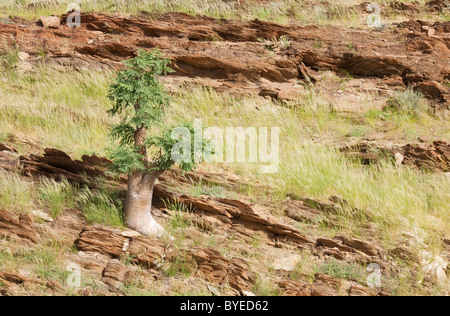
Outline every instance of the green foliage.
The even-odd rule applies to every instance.
[[[14,268],[31,269],[31,273],[37,275],[40,279],[55,281],[61,284],[67,279],[67,271],[65,271],[65,266],[62,264],[61,259],[67,251],[67,246],[63,243],[58,241],[46,240],[38,247],[31,248],[23,245],[18,246],[17,248],[13,248],[6,252],[0,251],[0,259],[14,263]]]
[[[156,136],[152,136],[147,139],[146,144],[149,148],[155,148],[159,151],[153,156],[152,165],[157,166],[158,169],[163,170],[169,169],[175,162],[173,159],[172,150],[175,148],[179,149],[180,158],[185,157],[184,159],[179,159],[177,162],[180,168],[184,171],[189,171],[195,168],[195,155],[197,151],[203,156],[203,149],[210,143],[204,139],[199,146],[201,148],[195,148],[194,129],[190,123],[185,123],[181,126],[171,126],[163,129],[160,135]],[[171,136],[179,136],[178,132],[184,130],[189,137],[182,133],[180,140]],[[198,133],[202,133],[204,131],[197,131]],[[189,152],[185,152],[185,150],[189,150]]]
[[[170,60],[163,58],[158,50],[147,52],[143,50],[139,50],[136,57],[125,61],[125,69],[119,72],[116,79],[110,87],[108,94],[108,98],[114,102],[113,106],[108,112],[110,115],[125,114],[122,122],[113,127],[110,136],[114,139],[119,139],[121,144],[133,144],[135,131],[143,127],[148,129],[161,124],[167,107],[169,106],[170,99],[158,77],[173,71],[168,66]]]
[[[113,164],[110,167],[111,171],[115,172],[119,174],[131,174],[137,171],[145,172],[146,168],[143,155],[136,146],[132,145],[122,144],[124,145],[116,145],[112,144],[107,150],[107,155],[113,160]]]
[[[120,259],[124,264],[128,265],[132,265],[135,260],[136,260],[136,256],[135,255],[127,254],[123,254],[120,258]]]
[[[158,50],[150,51],[139,50],[136,57],[125,61],[125,69],[119,72],[108,92],[108,98],[114,102],[113,107],[107,112],[112,116],[123,116],[122,121],[111,128],[110,138],[116,143],[107,150],[113,161],[112,170],[122,174],[131,174],[135,172],[147,173],[165,171],[175,164],[172,154],[172,149],[176,146],[180,146],[182,155],[186,155],[191,159],[184,159],[177,161],[182,170],[189,171],[195,167],[194,150],[194,129],[190,124],[184,124],[180,127],[189,130],[190,137],[183,137],[179,140],[172,137],[177,127],[166,127],[164,120],[166,111],[170,104],[170,98],[159,78],[173,71],[168,66],[170,60],[164,58]],[[147,131],[156,131],[161,132],[157,134],[147,135]],[[196,150],[202,150],[208,144],[204,141],[201,148]],[[183,152],[184,148],[189,148],[189,153]],[[144,133],[146,139],[141,139]]]
[[[164,170],[169,169],[174,163],[172,156],[172,149],[179,142],[171,137],[173,132],[176,127],[170,127],[168,128],[164,128],[160,135],[148,138],[146,142],[148,147],[155,147],[160,149],[158,153],[153,157],[152,165],[155,165]],[[192,170],[195,166],[194,159],[190,159],[190,161],[184,162],[180,162],[180,166],[183,170],[187,171]],[[180,141],[183,143],[192,142],[189,144],[193,145],[192,139],[187,139],[183,137]],[[189,125],[185,125],[189,130],[193,138],[193,128]]]

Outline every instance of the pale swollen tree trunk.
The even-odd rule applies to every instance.
[[[128,188],[124,212],[125,216],[126,225],[130,228],[137,231],[143,235],[161,237],[166,233],[163,227],[155,221],[151,213],[153,190],[158,176],[162,174],[162,171],[154,171],[150,173],[137,171],[128,176]],[[141,148],[141,152],[145,158],[145,167],[150,168],[150,163],[147,156],[147,152],[145,147],[146,129],[144,126],[137,129],[134,136],[135,140],[135,145],[139,148]]]
[[[127,226],[132,229],[137,231],[143,235],[161,237],[165,234],[164,228],[155,221],[151,213],[153,193],[153,189],[158,176],[162,173],[156,172],[149,174],[145,174],[141,172],[136,172],[136,173],[128,177],[128,189],[125,207],[125,218]]]

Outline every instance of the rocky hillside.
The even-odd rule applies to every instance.
[[[226,1],[234,15],[229,18],[215,16],[213,11],[182,12],[110,10],[82,12],[80,27],[70,28],[66,22],[70,13],[62,13],[58,1],[29,3],[31,11],[52,13],[41,17],[12,14],[9,7],[0,5],[0,62],[2,69],[0,96],[0,295],[273,295],[328,296],[449,295],[450,251],[450,133],[448,119],[450,100],[450,25],[447,1],[414,2],[382,1],[383,26],[375,29],[366,25],[369,3],[357,1],[337,7],[320,5],[329,20],[313,24],[303,22],[296,14],[282,11],[283,21],[256,15],[252,1]],[[126,178],[110,174],[104,149],[107,143],[107,127],[114,122],[105,112],[107,87],[115,71],[123,67],[122,61],[136,55],[137,50],[159,48],[171,61],[172,73],[162,79],[174,99],[170,120],[200,118],[211,126],[280,126],[281,155],[279,172],[262,176],[253,165],[201,164],[195,172],[185,174],[175,168],[161,175],[156,186],[152,213],[174,239],[145,237],[124,227],[122,212],[126,191]],[[302,8],[313,14],[320,4],[308,0]],[[347,12],[345,18],[335,12]]]
[[[3,244],[34,248],[46,247],[48,243],[72,244],[76,251],[64,255],[64,260],[68,265],[75,263],[84,269],[100,288],[96,290],[88,286],[77,290],[77,294],[132,294],[123,289],[135,282],[139,283],[138,288],[153,290],[155,294],[174,294],[172,287],[174,282],[185,291],[191,290],[193,294],[233,294],[250,295],[254,289],[288,295],[390,295],[380,289],[371,289],[364,285],[368,276],[365,266],[377,264],[389,278],[389,282],[395,282],[399,268],[393,258],[399,258],[408,262],[412,271],[420,268],[420,259],[405,245],[388,250],[382,249],[377,243],[339,235],[332,238],[305,233],[295,226],[296,221],[314,228],[316,217],[325,216],[327,225],[339,225],[334,223],[347,202],[333,196],[328,203],[293,196],[281,205],[266,205],[264,209],[255,209],[251,203],[236,199],[179,193],[189,191],[187,187],[199,182],[219,184],[231,194],[240,182],[206,173],[187,174],[182,177],[174,171],[161,178],[155,193],[156,198],[154,211],[160,221],[177,221],[175,228],[183,228],[186,240],[174,244],[169,241],[143,237],[137,232],[97,225],[89,225],[81,212],[77,209],[67,210],[55,219],[41,211],[33,211],[29,214],[15,215],[12,211],[4,210],[0,212],[0,233],[5,239]],[[116,179],[105,174],[108,161],[94,156],[83,156],[82,161],[73,160],[64,152],[54,149],[46,149],[44,156],[22,156],[16,159],[11,148],[1,153],[0,168],[34,178],[36,182],[43,177],[59,180],[63,179],[94,189],[106,185],[126,191],[126,178]],[[36,279],[19,273],[1,272],[3,295],[26,294],[30,287],[38,286],[43,293],[66,294],[65,286],[56,282]],[[430,264],[427,282],[442,282],[445,275],[442,264],[446,259]],[[273,274],[267,282],[271,283],[268,289],[259,289],[261,280],[260,271],[268,267]],[[318,265],[318,270],[313,276],[302,273],[305,264],[310,265],[315,261]],[[20,258],[22,249],[9,248],[2,257]],[[282,207],[285,216],[282,220],[270,215],[271,209]],[[405,241],[412,243],[417,242],[417,236],[405,234]],[[374,234],[370,223],[360,227],[369,234]],[[172,276],[172,272],[190,275],[188,279]],[[306,264],[304,260],[315,260]],[[234,249],[221,248],[229,246]]]
[[[121,67],[121,61],[134,56],[138,48],[150,49],[157,47],[172,60],[172,68],[177,71],[167,79],[174,84],[193,81],[218,90],[239,93],[255,92],[260,95],[288,100],[300,98],[302,91],[298,83],[300,79],[314,82],[318,80],[318,71],[330,70],[341,76],[348,74],[364,79],[359,89],[368,88],[383,95],[396,88],[408,86],[413,86],[438,103],[438,107],[448,108],[449,90],[446,84],[450,77],[448,58],[450,22],[428,22],[411,20],[390,25],[381,32],[342,27],[284,26],[257,20],[246,22],[227,20],[218,21],[207,17],[194,17],[183,13],[151,14],[144,12],[137,16],[120,17],[97,14],[83,14],[82,27],[73,29],[64,26],[68,16],[43,18],[40,22],[14,19],[0,27],[0,34],[9,47],[16,46],[24,53],[19,67],[27,68],[44,58],[46,62],[81,69],[116,69]]]

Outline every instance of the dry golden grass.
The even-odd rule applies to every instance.
[[[202,118],[204,126],[230,127],[281,127],[281,165],[278,173],[267,175],[260,174],[258,164],[219,164],[208,167],[214,170],[227,169],[254,183],[263,183],[275,188],[275,196],[254,197],[258,199],[282,200],[289,193],[326,200],[331,195],[340,196],[365,212],[372,214],[382,238],[387,243],[394,242],[404,231],[417,232],[431,245],[436,245],[436,251],[440,250],[439,239],[450,231],[450,194],[448,190],[450,178],[444,174],[426,172],[405,167],[397,167],[389,161],[367,167],[348,160],[335,149],[346,141],[348,131],[354,128],[354,122],[331,111],[325,97],[314,90],[294,109],[257,97],[236,97],[201,88],[181,89],[174,96],[167,123]],[[43,68],[36,73],[19,75],[8,71],[1,75],[0,104],[0,135],[20,133],[37,139],[45,146],[60,148],[77,157],[83,154],[96,152],[101,154],[107,143],[108,126],[113,122],[104,111],[110,106],[105,97],[111,73],[93,72],[60,72]],[[438,130],[444,139],[449,139],[449,129],[446,121],[431,116],[424,122],[405,117],[392,116],[388,121],[371,118],[381,124],[388,124],[390,120],[398,120],[396,136],[400,142],[406,138],[408,129],[416,129],[425,133],[433,126],[431,134]],[[354,141],[365,137],[355,132]],[[377,131],[378,124],[373,124],[372,132]],[[25,205],[28,198],[24,196]]]
[[[362,26],[366,25],[367,14],[353,8],[362,1],[350,0],[340,0],[328,2],[320,1],[292,0],[269,0],[265,1],[253,0],[246,1],[200,0],[83,0],[76,1],[64,0],[3,0],[0,6],[0,15],[15,15],[27,18],[38,18],[43,15],[61,14],[65,13],[69,3],[80,3],[82,12],[98,12],[116,14],[136,14],[142,11],[154,13],[162,13],[176,11],[195,15],[199,14],[219,18],[243,19],[247,20],[254,19],[266,20],[279,23],[313,24],[322,25],[345,25]],[[398,21],[412,18],[405,13],[397,12],[390,9],[388,0],[375,0],[374,2],[383,5],[382,17],[387,22]],[[422,10],[416,14],[416,18],[427,19],[437,19],[448,20],[448,12],[437,16]],[[426,2],[426,0],[415,1],[422,5]]]

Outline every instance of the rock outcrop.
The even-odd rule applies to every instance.
[[[158,199],[168,201],[176,201],[185,204],[194,214],[198,216],[197,223],[206,229],[212,225],[211,221],[218,221],[223,230],[232,229],[241,235],[253,239],[257,234],[274,242],[290,242],[302,247],[314,245],[314,241],[293,227],[282,223],[273,217],[255,210],[251,205],[241,201],[224,198],[196,197],[185,195],[178,195],[169,191],[164,184],[157,184],[154,190],[155,204]],[[110,164],[108,160],[94,156],[83,156],[81,161],[72,160],[67,154],[59,150],[46,148],[43,156],[30,155],[20,157],[20,166],[23,174],[37,178],[43,176],[60,180],[64,178],[72,182],[95,187],[96,177],[100,176],[117,184],[117,179],[105,174],[106,167]],[[12,156],[4,164],[5,166],[17,163]],[[126,178],[122,176],[119,180],[119,185],[126,185]]]
[[[430,144],[410,144],[389,148],[381,148],[376,145],[365,142],[350,146],[344,147],[340,149],[344,154],[351,158],[359,160],[364,164],[368,164],[375,163],[382,159],[389,158],[394,160],[399,153],[401,156],[401,161],[396,160],[401,164],[412,166],[422,169],[433,171],[450,172],[450,145],[444,141],[435,141]]]
[[[154,268],[159,269],[166,263],[184,261],[190,265],[195,275],[213,283],[222,284],[226,283],[239,292],[247,290],[251,288],[251,280],[247,273],[249,268],[247,263],[243,259],[237,258],[228,259],[224,257],[217,251],[208,247],[197,247],[190,249],[184,249],[180,251],[175,250],[161,240],[154,239],[143,237],[126,237],[119,231],[108,228],[97,226],[88,226],[81,233],[76,243],[77,248],[84,253],[98,253],[114,259],[121,258],[125,256],[132,258],[132,261],[150,269]],[[126,268],[119,261],[111,261],[105,268],[103,275],[103,279],[109,284],[115,287],[120,283],[124,281],[126,277]]]
[[[33,227],[33,223],[31,217],[25,214],[18,216],[15,214],[4,210],[0,210],[0,236],[3,237],[24,240],[34,243],[38,243],[40,239],[39,235],[35,228]]]
[[[240,94],[253,93],[287,100],[302,98],[302,87],[298,85],[298,79],[313,84],[317,79],[315,70],[330,70],[340,73],[351,73],[356,76],[380,78],[399,77],[406,83],[422,91],[430,97],[443,103],[448,103],[449,89],[445,86],[446,74],[440,70],[447,68],[450,51],[448,47],[448,22],[432,24],[420,21],[411,21],[400,24],[394,32],[384,32],[382,38],[375,32],[348,29],[341,27],[332,28],[285,26],[258,20],[246,22],[222,19],[221,21],[203,16],[195,17],[181,13],[153,14],[143,12],[135,17],[119,17],[100,14],[83,14],[81,27],[74,31],[65,24],[67,14],[60,17],[49,17],[41,19],[47,28],[32,22],[20,21],[0,24],[0,39],[9,43],[12,39],[21,50],[31,56],[27,62],[33,63],[39,59],[38,54],[44,46],[46,50],[46,60],[50,63],[69,65],[79,68],[121,68],[121,60],[134,56],[139,48],[150,49],[158,47],[172,60],[172,68],[176,71],[168,78],[171,83],[194,81],[221,91],[230,91]],[[417,52],[426,50],[427,58],[423,58]],[[317,41],[322,43],[318,48]],[[433,31],[431,38],[429,29]]]

